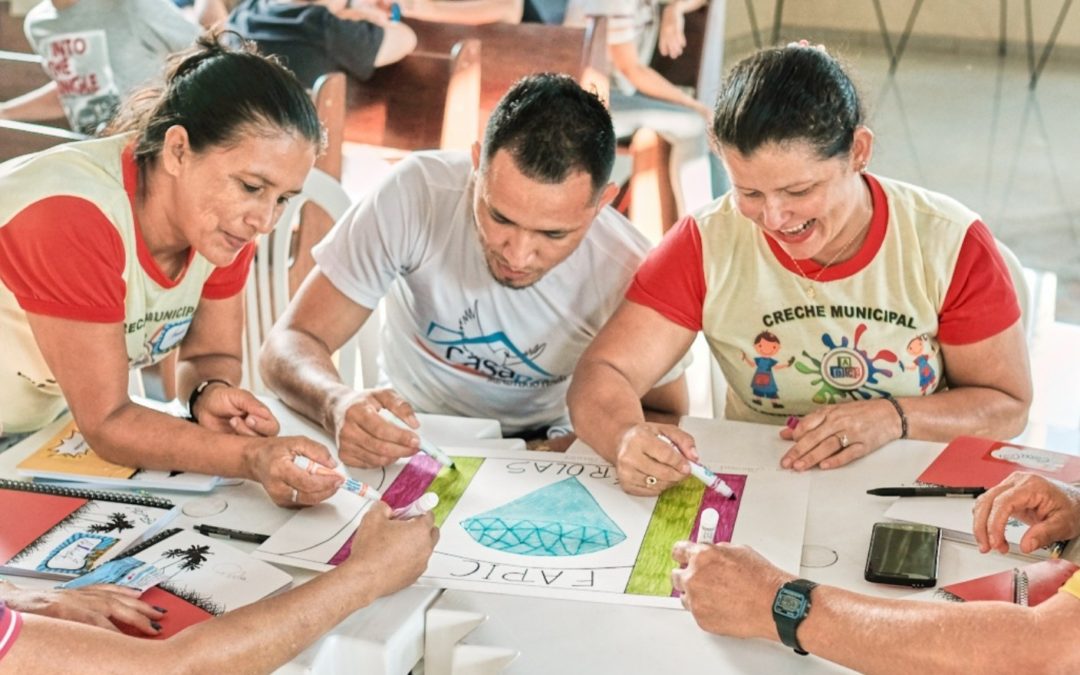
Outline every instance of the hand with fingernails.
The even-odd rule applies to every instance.
[[[401,458],[415,455],[420,450],[420,438],[417,433],[397,426],[381,417],[379,411],[387,408],[413,429],[419,429],[419,423],[411,406],[394,390],[387,388],[353,392],[342,400],[331,402],[326,426],[334,435],[338,445],[338,456],[345,465],[363,468],[369,468],[386,466]]]
[[[845,465],[902,436],[901,423],[893,404],[883,398],[824,406],[800,418],[796,422],[780,430],[780,438],[794,442],[779,462],[783,468],[801,471],[816,467],[830,469]]]
[[[338,464],[327,448],[305,437],[279,437],[267,439],[253,439],[246,449],[244,455],[248,470],[248,477],[261,483],[271,499],[279,506],[310,506],[321,502],[333,495],[346,479],[336,472],[309,473],[297,467],[293,460],[295,455],[303,455],[315,462],[331,468]]]
[[[626,493],[642,496],[655,496],[667,488],[685,479],[691,472],[687,460],[700,461],[693,437],[674,425],[644,422],[629,428],[620,440],[615,459],[616,474],[620,485]],[[670,444],[661,437],[670,439]]]
[[[261,402],[249,391],[222,381],[214,381],[209,383],[198,397],[194,410],[190,411],[200,426],[215,431],[240,435],[268,437],[277,435],[280,429],[278,421],[266,405]]]

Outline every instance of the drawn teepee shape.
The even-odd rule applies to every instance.
[[[534,491],[504,505],[462,521],[461,525],[472,538],[483,546],[508,553],[537,556],[573,556],[591,553],[609,548],[623,541],[627,536],[606,514],[589,491],[573,476],[562,481]]]

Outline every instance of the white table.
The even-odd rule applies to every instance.
[[[848,672],[843,668],[814,656],[802,657],[777,643],[719,637],[701,631],[686,611],[527,598],[460,591],[445,591],[432,609],[472,611],[488,618],[462,640],[460,644],[510,648],[520,653],[502,672],[508,675],[567,673],[655,673],[711,672],[715,673]],[[892,499],[866,496],[869,487],[910,483],[941,449],[943,444],[900,440],[838,471],[813,471],[805,536],[804,564],[813,559],[829,561],[835,551],[836,562],[826,567],[802,567],[801,576],[870,595],[897,597],[910,594],[913,590],[864,582],[863,571],[872,524],[880,520]],[[681,425],[695,435],[704,462],[751,465],[775,465],[789,444],[779,439],[777,427],[689,418]],[[941,550],[939,585],[1014,567],[1018,559],[994,554],[982,557],[974,547],[946,541]],[[436,656],[428,651],[425,668],[428,675],[456,672],[491,672],[431,660]]]
[[[365,673],[377,675],[406,675],[423,655],[425,611],[439,595],[440,590],[416,586],[406,589],[356,612],[277,672],[283,674],[306,673],[355,673],[360,666]],[[291,518],[295,511],[274,506],[258,483],[236,480],[207,493],[161,492],[180,506],[206,504],[206,499],[223,499],[227,505],[222,512],[206,517],[194,517],[181,513],[171,526],[190,528],[194,524],[203,523],[254,532],[271,533]],[[437,415],[418,415],[426,437],[441,445],[462,444],[525,449],[520,440],[500,440],[501,432],[498,421],[460,418]],[[29,437],[19,444],[0,454],[0,476],[16,479],[15,465],[43,444],[66,422],[65,418]],[[281,422],[281,435],[306,435],[333,449],[333,444],[324,432],[274,399],[263,398]],[[315,576],[314,572],[297,568],[286,568],[298,585]],[[19,585],[49,587],[54,583],[19,577]],[[257,544],[230,540],[230,545],[251,552]]]

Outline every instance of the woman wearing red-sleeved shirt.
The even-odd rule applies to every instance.
[[[1032,395],[1026,346],[1011,278],[990,232],[973,211],[943,195],[866,172],[874,144],[853,84],[837,61],[821,49],[802,44],[760,51],[737,64],[724,83],[716,105],[712,128],[733,187],[727,195],[677,224],[641,266],[622,305],[579,362],[568,397],[575,430],[582,439],[617,466],[620,483],[633,494],[656,494],[688,475],[687,458],[696,459],[693,438],[670,425],[645,424],[637,398],[688,349],[698,331],[703,331],[728,383],[727,418],[784,425],[780,437],[793,442],[780,462],[785,469],[836,468],[904,436],[945,442],[962,433],[1007,438],[1023,430]],[[677,450],[657,438],[658,433],[673,439]]]
[[[302,85],[283,67],[249,50],[231,50],[210,36],[174,60],[163,87],[135,96],[123,113],[115,134],[11,160],[0,167],[0,413],[0,435],[38,430],[68,407],[89,444],[108,461],[149,469],[184,470],[258,480],[277,503],[313,504],[333,494],[341,478],[304,473],[292,464],[292,456],[302,453],[326,465],[334,463],[326,448],[303,438],[273,438],[279,427],[271,412],[250,393],[237,387],[241,375],[242,290],[253,251],[253,238],[271,229],[287,199],[300,191],[321,142],[316,112]],[[179,393],[191,402],[192,424],[133,403],[127,395],[128,369],[156,362],[177,348]]]

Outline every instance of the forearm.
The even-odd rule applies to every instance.
[[[62,106],[55,82],[51,82],[27,93],[0,103],[0,119],[23,121],[35,121],[59,119],[65,117],[65,112]]]
[[[686,382],[686,375],[682,374],[672,382],[654,388],[641,398],[641,402],[645,418],[649,421],[678,425],[680,418],[689,413],[689,394]]]
[[[915,439],[947,442],[959,435],[972,435],[1003,439],[1011,438],[1022,432],[1027,422],[1029,404],[1002,391],[986,387],[966,386],[940,392],[929,396],[898,399],[908,421],[908,436]]]
[[[192,357],[182,357],[177,364],[177,395],[181,401],[187,401],[191,393],[197,385],[206,380],[223,380],[233,386],[240,386],[242,378],[242,364],[240,358],[234,355],[226,354],[203,354]]]
[[[405,16],[426,21],[472,25],[477,25],[501,22],[508,23],[517,23],[521,21],[524,5],[523,0],[455,0],[451,1],[439,0],[402,0],[401,6]]]
[[[381,594],[372,575],[357,576],[353,570],[339,568],[323,574],[288,592],[225,614],[187,629],[168,641],[168,647],[179,657],[186,655],[191,662],[189,672],[220,672],[229,671],[265,673],[285,663],[356,610],[367,605]]]
[[[657,99],[684,106],[695,110],[704,106],[652,68],[641,63],[623,73],[639,93]]]
[[[645,421],[645,417],[640,396],[623,374],[607,362],[583,360],[576,369],[567,397],[572,421],[576,435],[608,461],[614,463],[621,438],[632,427]]]
[[[865,673],[898,673],[925,672],[942,673],[999,672],[1052,672],[1057,666],[1052,662],[1061,656],[1062,650],[1045,648],[1058,643],[1049,636],[1067,634],[1068,628],[1059,624],[1066,619],[1047,620],[1048,609],[1063,601],[1079,604],[1074,598],[1056,597],[1035,609],[999,602],[945,603],[919,602],[873,598],[832,587],[821,586],[813,591],[811,611],[796,633],[801,645],[811,653]]]
[[[675,0],[669,4],[667,7],[676,8],[685,14],[695,11],[699,9],[707,4],[707,0]]]
[[[154,672],[203,672],[266,673],[285,663],[350,614],[381,594],[372,575],[360,578],[338,567],[291,591],[227,613],[190,627],[165,641],[144,641],[100,628],[38,616],[26,616],[23,631],[13,650],[0,663],[0,672],[65,672],[78,662],[78,672],[90,674],[105,673],[112,675]]]
[[[313,336],[297,330],[284,329],[272,331],[260,355],[260,368],[263,380],[288,406],[320,425],[330,433],[335,433],[333,411],[336,405],[354,394],[354,389],[344,383],[332,360],[329,347]]]
[[[85,438],[97,454],[108,461],[126,466],[155,470],[181,470],[229,477],[252,478],[250,455],[255,452],[257,439],[211,431],[185,420],[134,403],[128,402],[101,419],[87,420],[74,411],[76,421]]]

